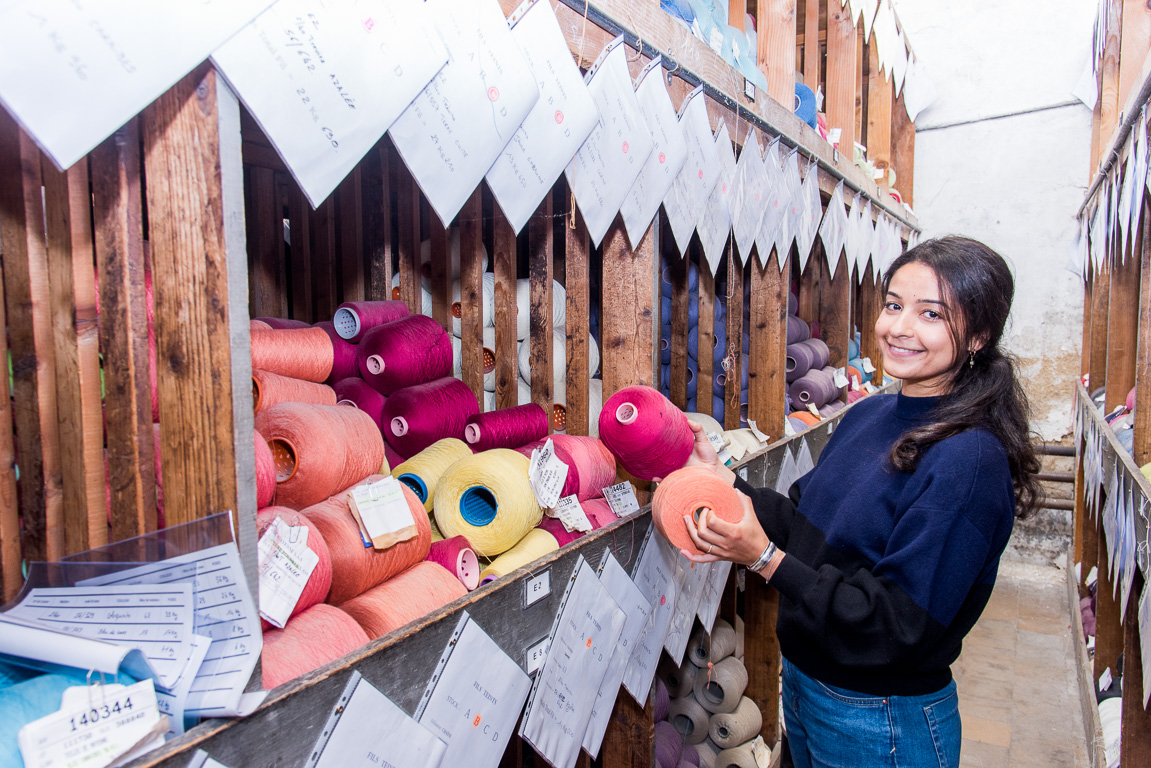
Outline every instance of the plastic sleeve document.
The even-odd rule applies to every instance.
[[[646,703],[666,634],[670,625],[677,598],[677,586],[675,580],[676,554],[669,544],[650,525],[634,573],[634,581],[650,604],[652,609],[637,640],[625,671],[623,685],[641,706]]]
[[[680,108],[679,123],[685,139],[687,154],[687,160],[664,199],[663,203],[676,245],[681,255],[686,252],[697,219],[696,212],[701,210],[719,177],[720,166],[706,110],[706,101],[701,85],[688,94]],[[708,262],[714,273],[715,266]]]
[[[280,0],[213,53],[213,59],[266,134],[312,204],[317,208],[350,172],[447,61],[447,53],[433,25],[426,4],[394,0],[355,0],[346,3],[329,0]]]
[[[789,198],[780,163],[779,150],[779,139],[774,139],[765,150],[762,162],[765,174],[766,205],[756,238],[757,253],[760,267],[765,267],[775,246],[776,236],[780,224],[788,209]],[[784,252],[777,252],[777,265],[782,273],[788,254]]]
[[[447,228],[517,130],[540,96],[527,62],[514,39],[498,3],[493,0],[428,0],[425,6],[437,25],[448,51],[448,62],[389,129],[393,142],[443,225]]]
[[[792,150],[783,161],[782,180],[783,187],[786,191],[786,198],[785,210],[775,234],[775,243],[777,255],[786,255],[790,252],[790,248],[796,237],[796,231],[803,205],[801,194],[802,181],[799,170],[797,152]]]
[[[749,134],[738,159],[731,207],[733,234],[737,247],[737,253],[745,264],[749,258],[766,208],[766,174],[758,142],[753,129]]]
[[[664,647],[676,664],[681,663],[692,630],[692,626],[711,570],[712,563],[694,563],[676,552],[676,581],[680,586],[679,596],[673,614],[671,624],[664,642]]]
[[[714,275],[723,256],[724,249],[731,231],[731,222],[729,202],[735,174],[736,160],[729,133],[722,120],[715,134],[713,143],[719,159],[719,172],[717,181],[700,213],[697,224],[697,228],[706,259]]]
[[[59,168],[67,169],[168,89],[270,4],[270,0],[199,0],[194,3],[147,0],[18,0],[0,5],[0,100]]]
[[[605,48],[585,78],[600,115],[600,120],[564,171],[593,243],[598,246],[615,218],[630,188],[640,173],[653,146],[653,142],[634,91],[626,61],[627,47],[619,36]]]
[[[626,617],[596,575],[594,569],[580,557],[576,572],[554,626],[546,660],[535,680],[521,727],[521,734],[546,761],[556,768],[574,768],[598,691],[618,642]]]
[[[687,145],[665,84],[660,56],[656,56],[641,72],[635,90],[636,97],[640,104],[654,145],[640,173],[625,198],[620,210],[631,247],[635,249],[653,221],[660,204],[667,194],[687,159]]]
[[[520,47],[538,87],[541,96],[487,173],[486,179],[496,199],[512,227],[518,234],[598,122],[598,110],[566,43],[550,3],[543,0],[529,0],[513,12],[509,19],[512,24],[512,36]]]

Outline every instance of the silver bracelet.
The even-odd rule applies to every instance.
[[[779,550],[775,543],[769,541],[768,545],[755,562],[748,566],[749,570],[760,574]]]

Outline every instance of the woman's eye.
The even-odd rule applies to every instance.
[[[885,305],[885,309],[892,311],[900,311],[901,307],[898,303],[894,302],[887,302]]]
[[[942,319],[942,315],[932,310],[926,310],[924,314],[929,320],[935,320]]]

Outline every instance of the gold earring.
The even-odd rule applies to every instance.
[[[975,352],[976,351],[972,350],[969,355],[969,368],[973,368],[974,364],[974,360]]]

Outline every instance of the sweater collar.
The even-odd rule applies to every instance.
[[[900,392],[896,396],[895,416],[906,421],[925,421],[928,415],[942,400],[942,396],[916,397],[908,396]]]

